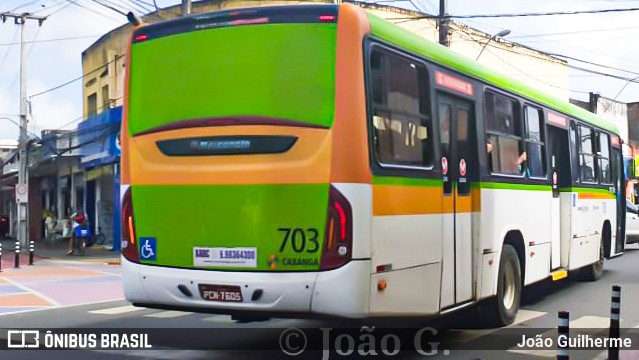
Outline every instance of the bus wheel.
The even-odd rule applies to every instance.
[[[510,245],[504,245],[500,259],[497,289],[497,294],[487,305],[486,320],[492,325],[500,327],[513,323],[518,312],[521,298],[522,283],[521,268],[518,256],[516,250]]]
[[[603,273],[604,257],[603,235],[602,240],[599,247],[599,257],[598,261],[583,269],[583,274],[582,278],[587,281],[595,281],[599,279]]]

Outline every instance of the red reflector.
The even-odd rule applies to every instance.
[[[340,239],[345,241],[346,237],[346,221],[347,221],[345,212],[339,202],[335,202],[334,205],[338,212],[339,212],[340,230]]]
[[[148,39],[148,36],[146,34],[143,34],[136,36],[135,41],[138,42],[144,41]]]
[[[319,20],[323,22],[330,22],[335,20],[335,16],[333,15],[321,15],[320,17],[319,15]]]

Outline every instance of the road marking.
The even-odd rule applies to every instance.
[[[547,315],[549,313],[545,312],[536,311],[528,310],[520,310],[513,324],[508,326],[509,327],[515,326],[527,321],[543,316]]]
[[[557,355],[557,351],[554,349],[549,350],[537,349],[509,349],[508,352],[511,353],[523,355],[529,355],[533,356],[537,358],[555,358]]]
[[[201,320],[204,321],[215,322],[220,323],[235,323],[236,321],[232,319],[230,315],[214,315],[216,316],[208,317]]]
[[[4,277],[3,279],[13,285],[23,290],[39,297],[47,302],[51,305],[55,306],[56,307],[60,306],[61,304],[55,300],[45,295],[40,292],[30,288],[15,281],[7,277]]]
[[[113,273],[106,271],[95,269],[90,269],[82,268],[82,266],[98,266],[101,264],[97,263],[93,263],[85,264],[87,263],[82,263],[80,264],[74,264],[78,266],[72,266],[72,264],[68,265],[59,265],[59,267],[75,270],[82,269],[80,270],[94,272],[98,273],[94,276],[97,277],[103,277],[98,274],[100,274],[110,276],[122,277],[121,273]]]
[[[520,310],[516,318],[512,324],[503,328],[486,329],[478,330],[462,330],[459,335],[456,339],[457,342],[465,343],[500,330],[507,328],[515,327],[527,321],[544,316],[548,314],[547,312],[543,312],[528,310]]]
[[[610,324],[610,318],[606,317],[596,316],[590,316],[586,315],[588,316],[583,316],[575,320],[570,322],[570,328],[579,329],[607,329]]]
[[[101,301],[81,303],[77,304],[66,305],[54,307],[50,307],[33,309],[24,310],[8,313],[0,313],[0,316],[5,316],[19,314],[37,312],[71,308],[85,306],[101,304],[105,303],[118,302],[125,300],[123,297],[118,299],[113,299]]]
[[[105,315],[116,315],[138,311],[144,310],[144,308],[132,306],[133,305],[128,305],[124,306],[97,310],[90,311],[88,312],[92,314]]]
[[[176,318],[190,315],[194,314],[190,312],[176,311],[164,311],[160,312],[144,315],[144,317],[157,318]]]

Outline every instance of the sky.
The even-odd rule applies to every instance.
[[[18,13],[27,12],[48,17],[40,27],[37,21],[28,21],[24,31],[27,52],[26,71],[27,75],[26,90],[30,102],[29,113],[29,132],[39,135],[42,129],[74,129],[82,116],[82,81],[77,81],[42,95],[34,96],[41,92],[82,76],[81,53],[102,35],[126,23],[124,16],[97,4],[95,0],[0,0],[0,12],[11,11]],[[623,70],[627,72],[589,65],[570,59],[569,64],[629,78],[639,77],[639,46],[636,41],[639,36],[639,11],[590,14],[525,17],[456,19],[460,22],[490,34],[506,29],[512,32],[504,38],[549,53],[555,53]],[[11,18],[4,23],[0,22],[0,139],[17,139],[19,130],[13,122],[19,122],[20,102],[20,45],[20,31]],[[452,15],[514,14],[521,13],[626,8],[639,8],[639,0],[448,0],[448,13]],[[605,97],[625,102],[639,101],[639,84],[570,69],[570,97],[587,101],[589,92],[598,93]],[[438,14],[439,0],[414,0],[410,1],[376,0],[385,4],[419,10],[432,14]],[[138,4],[143,3],[153,4],[153,0],[98,0],[116,5],[121,9],[129,9],[140,16],[144,13]],[[164,7],[179,4],[181,0],[156,0],[158,7]],[[149,10],[153,6],[143,5]]]

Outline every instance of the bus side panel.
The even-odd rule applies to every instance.
[[[572,225],[571,248],[569,256],[569,270],[574,270],[588,265],[597,261],[599,257],[599,247],[601,242],[603,226],[606,220],[610,221],[611,225],[615,224],[614,218],[616,214],[616,201],[604,191],[598,189],[592,192],[581,191],[577,193],[572,193]]]
[[[427,315],[436,314],[439,310],[439,303],[441,267],[439,263],[404,269],[383,273],[379,273],[373,274],[370,288],[371,296],[371,315],[408,315],[412,314],[417,315]],[[384,290],[378,290],[378,284],[381,280],[389,286]]]
[[[480,298],[491,296],[496,294],[499,261],[505,238],[509,232],[520,232],[523,238],[525,269],[524,285],[527,285],[548,277],[550,265],[550,253],[549,249],[550,233],[550,213],[544,210],[550,206],[551,192],[542,190],[532,190],[510,189],[508,184],[500,184],[498,189],[482,189],[481,230],[480,228],[481,240],[480,251],[484,253],[482,268],[482,281]],[[535,250],[531,249],[531,242],[534,242]],[[493,265],[486,264],[492,259]]]
[[[372,261],[373,276],[371,286],[371,313],[412,313],[429,314],[436,313],[439,309],[442,246],[441,235],[441,191],[439,186],[404,185],[394,184],[374,184],[373,189]],[[382,291],[378,291],[377,284],[384,279],[388,287]],[[391,271],[377,272],[377,266],[386,266]]]

